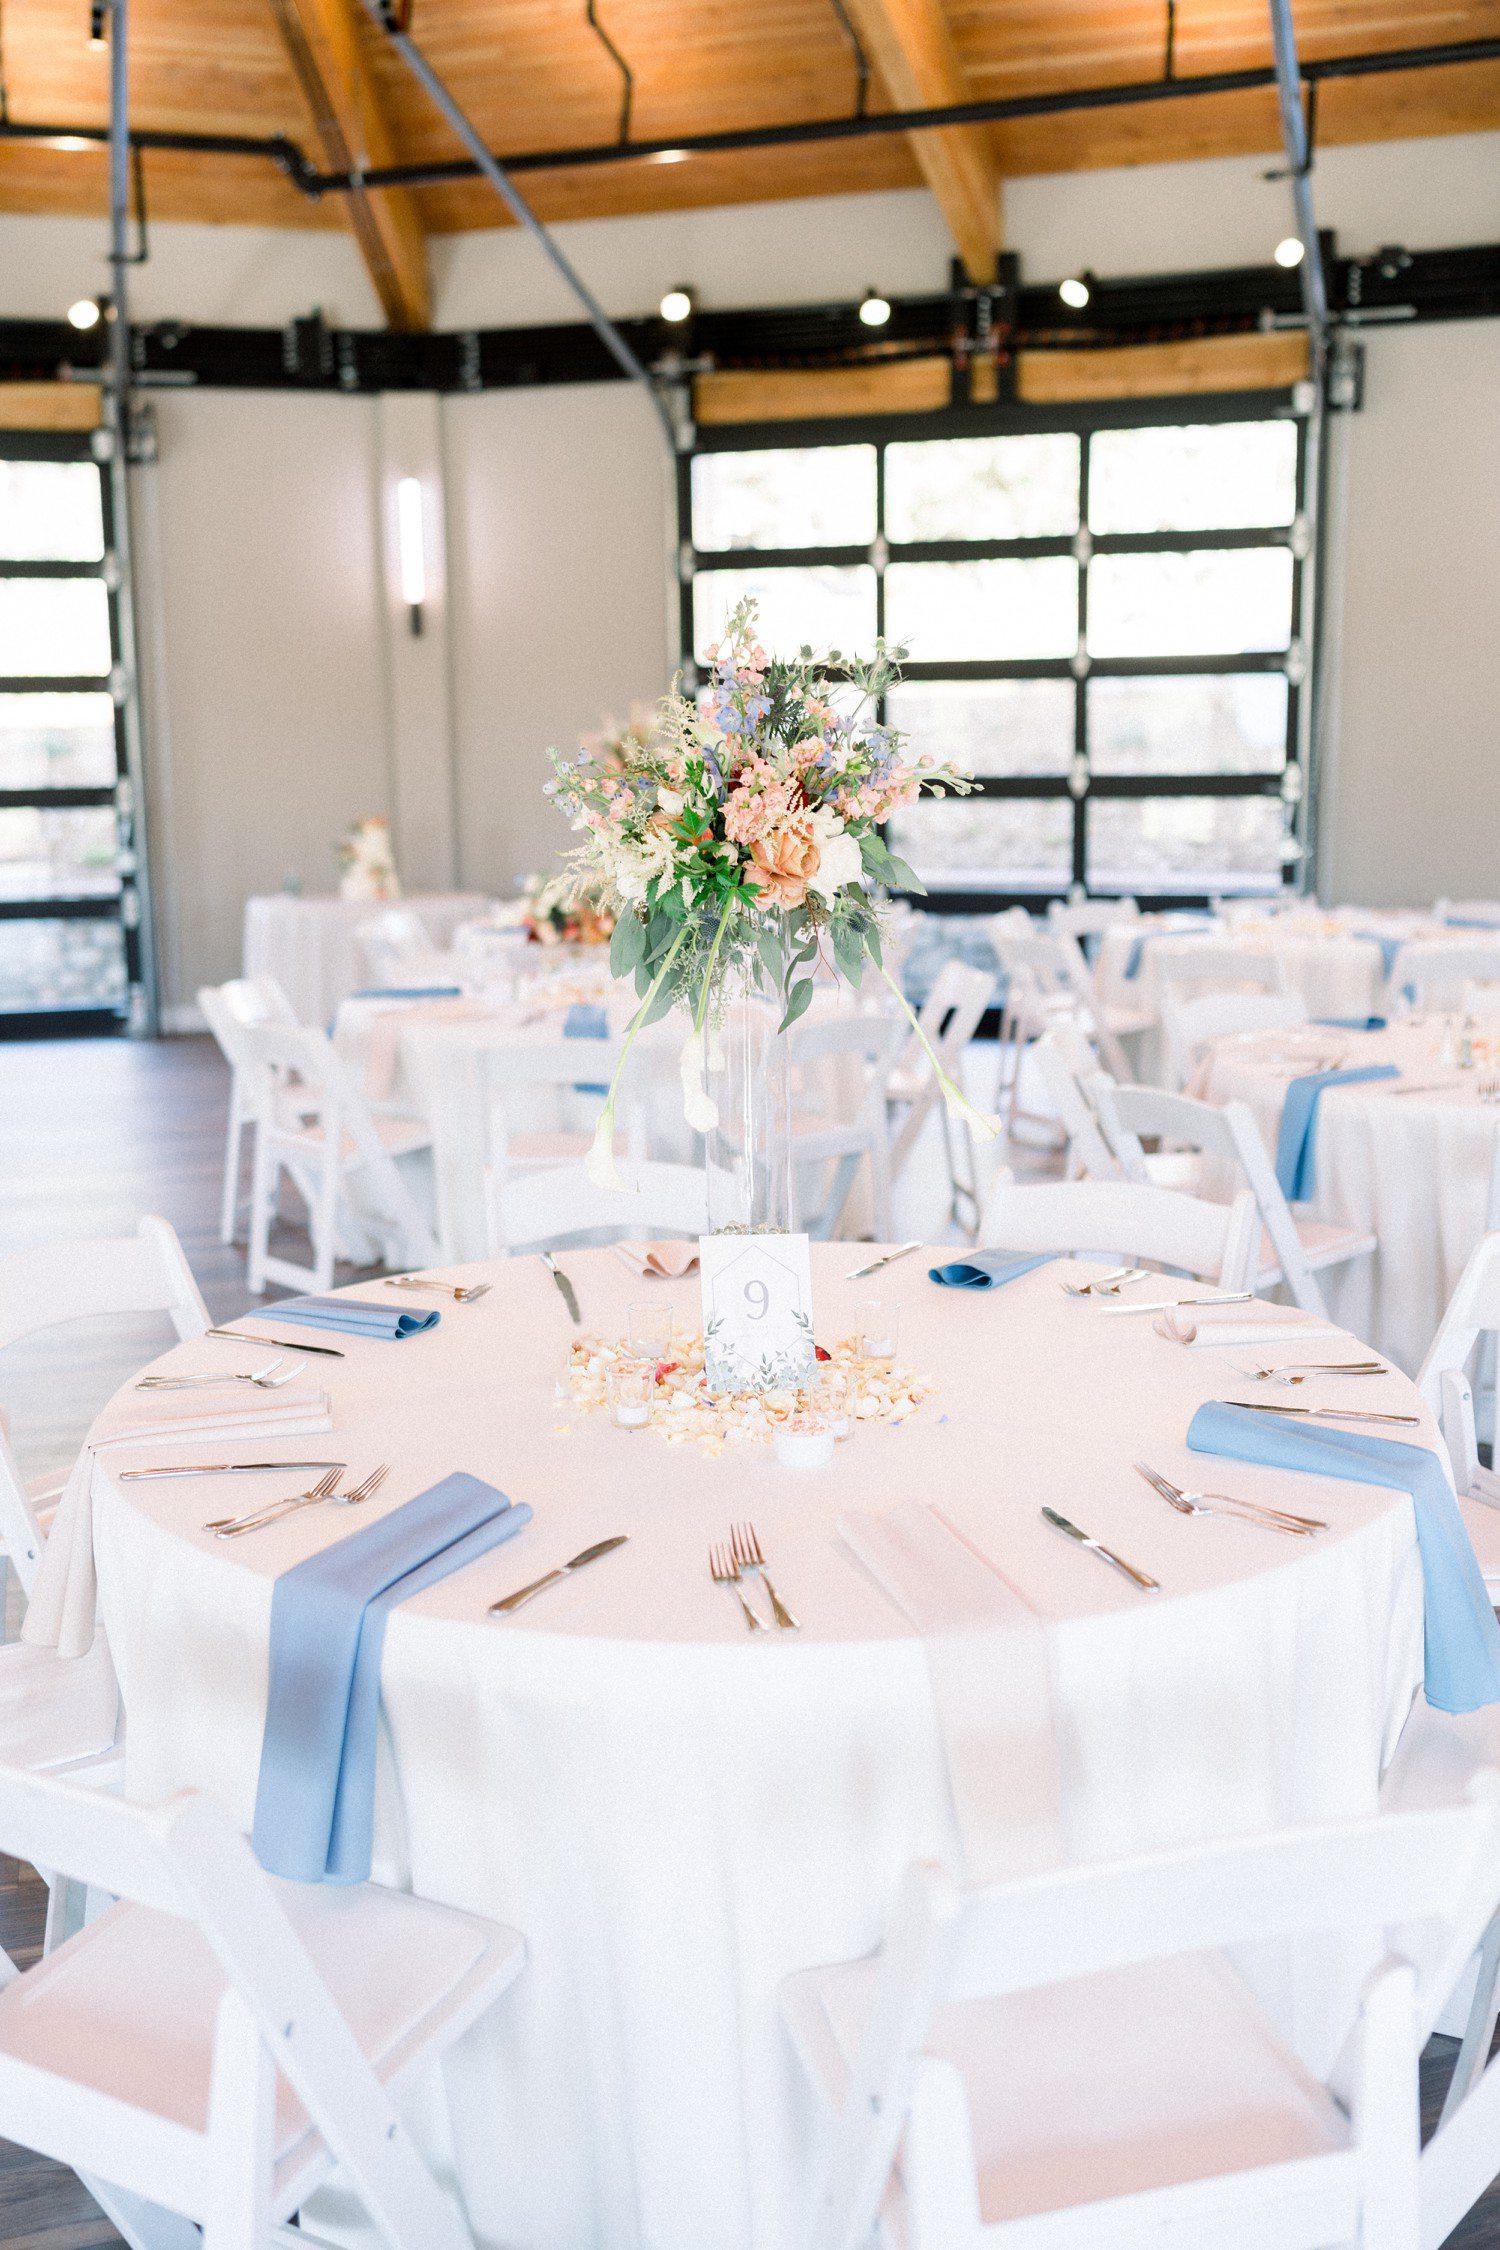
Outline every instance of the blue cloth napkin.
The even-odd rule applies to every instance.
[[[1383,975],[1389,978],[1396,956],[1404,940],[1389,935],[1367,930],[1353,932],[1355,936],[1377,945],[1380,949]]]
[[[1399,1077],[1399,1070],[1392,1064],[1317,1072],[1298,1077],[1289,1082],[1282,1108],[1276,1158],[1276,1176],[1288,1203],[1311,1200],[1316,1188],[1316,1142],[1319,1105],[1325,1088]]]
[[[1360,1031],[1377,1031],[1387,1028],[1387,1019],[1383,1016],[1371,1014],[1359,1016],[1342,1016],[1312,1019],[1315,1024],[1322,1027],[1339,1028]]]
[[[1044,1264],[1051,1262],[1057,1253],[1027,1254],[1020,1255],[1002,1251],[973,1251],[962,1259],[929,1269],[929,1279],[944,1286],[974,1289],[997,1288]]]
[[[1492,916],[1471,916],[1449,914],[1443,916],[1444,926],[1449,927],[1494,930],[1500,927]]]
[[[1292,1423],[1227,1404],[1210,1403],[1196,1410],[1186,1440],[1193,1451],[1408,1492],[1413,1502],[1425,1589],[1424,1646],[1425,1695],[1430,1705],[1457,1715],[1500,1700],[1500,1630],[1451,1487],[1436,1454],[1404,1442]]]
[[[456,984],[364,988],[352,994],[351,998],[365,1000],[393,1000],[462,997],[462,987]]]
[[[529,1523],[533,1511],[471,1475],[457,1473],[278,1577],[272,1592],[268,1702],[252,1836],[256,1854],[269,1872],[304,1881],[367,1881],[371,1867],[381,1654],[390,1609],[488,1552]]]
[[[336,1296],[305,1296],[286,1300],[264,1309],[266,1318],[394,1341],[430,1329],[439,1323],[440,1311],[429,1308],[412,1309],[365,1300],[351,1300]]]
[[[568,1008],[564,1023],[564,1036],[568,1038],[603,1039],[608,1037],[608,1021],[606,1007],[597,1003],[574,1003]],[[607,1085],[600,1083],[576,1082],[575,1090],[583,1093],[605,1095],[608,1091]]]

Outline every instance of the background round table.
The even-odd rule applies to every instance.
[[[355,933],[382,912],[380,902],[346,900],[339,896],[270,894],[248,898],[245,909],[241,974],[248,977],[271,974],[290,997],[299,1022],[327,1028],[341,1000],[370,981]],[[415,894],[399,902],[419,917],[435,949],[446,949],[458,924],[481,913],[488,903],[481,894]]]
[[[1375,1255],[1324,1271],[1319,1280],[1334,1317],[1410,1373],[1419,1369],[1458,1280],[1488,1221],[1500,1106],[1479,1092],[1500,1077],[1500,1068],[1447,1068],[1438,1060],[1450,1018],[1365,1032],[1319,1030],[1241,1035],[1214,1042],[1190,1090],[1218,1103],[1246,1101],[1274,1158],[1286,1086],[1321,1063],[1351,1069],[1394,1062],[1401,1078],[1326,1089],[1319,1101],[1314,1194],[1307,1207],[1313,1216],[1377,1237]]]
[[[1242,1523],[1179,1518],[1130,1471],[1138,1457],[1185,1481],[1203,1469],[1183,1443],[1193,1408],[1226,1387],[1223,1363],[1062,1293],[1063,1263],[984,1294],[933,1287],[923,1255],[853,1284],[850,1245],[813,1247],[817,1332],[839,1338],[872,1292],[902,1305],[902,1363],[935,1376],[937,1392],[901,1427],[859,1425],[825,1472],[788,1472],[758,1446],[705,1454],[571,1411],[556,1390],[574,1332],[553,1282],[534,1258],[485,1269],[493,1292],[399,1345],[340,1336],[344,1360],[315,1362],[351,1478],[384,1461],[392,1473],[361,1522],[462,1467],[535,1508],[519,1539],[392,1613],[385,1651],[376,1875],[518,1926],[529,1949],[522,1981],[446,2066],[447,2107],[415,2118],[441,2164],[456,2170],[477,2241],[488,2250],[784,2250],[803,2234],[816,2155],[812,2115],[777,2014],[788,1973],[866,1952],[881,1939],[903,1869],[919,1854],[956,1861],[958,1835],[927,1648],[837,1535],[840,1514],[924,1496],[993,1561],[1041,1621],[1052,1685],[1067,1852],[1085,1858],[1374,1808],[1379,1773],[1421,1675],[1421,1585],[1406,1496],[1215,1462],[1214,1484],[1330,1518],[1326,1536],[1302,1543]],[[129,1711],[129,1789],[147,1800],[184,1784],[208,1788],[249,1826],[264,1722],[269,1608],[275,1575],[354,1528],[344,1513],[320,1506],[227,1546],[199,1528],[223,1508],[223,1482],[115,1482],[140,1453],[123,1447],[98,1459],[94,1513],[102,1604]],[[740,1518],[752,1520],[802,1632],[748,1634],[732,1593],[710,1582],[706,1548]],[[611,1252],[567,1256],[587,1327],[618,1335],[629,1300],[652,1296],[697,1326],[698,1281],[642,1283]],[[630,1544],[502,1623],[485,1618],[489,1601],[619,1530]],[[1040,1520],[1050,1501],[1161,1580],[1146,1597]],[[199,1339],[157,1364],[223,1372],[227,1346]],[[1287,2028],[1315,2056],[1318,2013],[1288,1986]],[[1394,1373],[1379,1382],[1379,1404],[1408,1406],[1415,1393]],[[1004,1826],[1008,1769],[996,1756],[991,1811]]]

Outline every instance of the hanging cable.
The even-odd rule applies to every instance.
[[[871,70],[869,59],[855,26],[847,11],[845,0],[831,0],[832,7],[852,53],[856,75],[856,98],[854,115],[859,118],[867,116]]]
[[[633,74],[623,55],[597,16],[596,0],[587,0],[586,13],[588,23],[620,72],[623,85],[618,138],[622,145],[629,141],[634,87]]]
[[[1166,82],[1174,81],[1176,73],[1176,0],[1166,0],[1166,24],[1163,75]]]
[[[0,4],[0,124],[10,124],[10,118],[8,86],[5,64],[3,10],[3,4]]]

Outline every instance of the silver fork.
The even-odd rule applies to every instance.
[[[1380,1375],[1388,1372],[1383,1362],[1376,1360],[1350,1363],[1287,1363],[1280,1367],[1256,1366],[1239,1372],[1259,1381],[1273,1381],[1289,1387],[1299,1385],[1320,1375]]]
[[[307,1494],[295,1496],[244,1516],[205,1527],[221,1538],[234,1537],[258,1528],[287,1514],[327,1501],[339,1506],[355,1506],[367,1500],[385,1479],[389,1465],[382,1464],[370,1473],[360,1484],[343,1495],[336,1490],[339,1472],[332,1472]]]
[[[740,1572],[756,1572],[766,1588],[777,1626],[783,1629],[798,1629],[799,1621],[782,1602],[769,1578],[763,1554],[753,1525],[746,1522],[732,1526],[732,1556]]]
[[[236,1381],[267,1389],[276,1389],[294,1380],[302,1371],[301,1363],[281,1372],[276,1372],[282,1369],[285,1355],[280,1354],[262,1369],[252,1373],[235,1372],[223,1375],[206,1375],[175,1377],[149,1376],[139,1379],[135,1387],[174,1390],[201,1387],[218,1387],[227,1382]]]
[[[1126,1267],[1117,1269],[1083,1285],[1065,1282],[1059,1284],[1064,1292],[1075,1297],[1117,1294],[1126,1287],[1146,1277],[1147,1269],[1140,1267]]]
[[[462,1286],[444,1282],[426,1280],[413,1276],[386,1277],[386,1285],[395,1288],[430,1292],[448,1296],[459,1302],[475,1302],[489,1292],[493,1285],[486,1283]]]
[[[711,1545],[709,1551],[710,1569],[714,1582],[732,1587],[740,1604],[748,1629],[755,1631],[766,1631],[764,1622],[749,1604],[741,1587],[739,1567],[730,1550],[720,1545]]]
[[[1138,1474],[1176,1511],[1189,1516],[1200,1514],[1233,1516],[1295,1536],[1308,1537],[1328,1527],[1323,1521],[1265,1507],[1229,1495],[1187,1492],[1145,1464],[1138,1462],[1133,1464]]]

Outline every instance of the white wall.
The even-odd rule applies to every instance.
[[[415,879],[504,888],[567,841],[540,794],[545,751],[662,692],[670,671],[670,488],[660,435],[643,399],[616,384],[493,393],[428,402],[226,392],[157,392],[162,458],[141,474],[157,869],[168,1003],[234,968],[243,895],[296,873],[309,889],[328,887],[333,839],[362,811],[392,811]],[[1338,896],[1422,900],[1439,890],[1495,890],[1490,854],[1499,802],[1491,685],[1500,543],[1494,464],[1500,437],[1500,322],[1371,335],[1366,408],[1348,432],[1348,546],[1324,870]],[[710,305],[782,302],[944,287],[950,248],[929,197],[916,191],[569,224],[558,234],[612,313],[644,313],[669,283],[691,282]],[[1034,278],[1090,264],[1104,274],[1262,261],[1287,224],[1286,186],[1265,182],[1266,159],[1231,160],[1013,181],[1006,186],[1007,233]],[[373,324],[376,307],[346,236],[162,224],[135,287],[139,315],[275,325],[319,302],[332,320]],[[1351,249],[1500,240],[1500,134],[1326,151],[1317,170],[1320,215]],[[576,313],[535,246],[511,228],[435,242],[436,319],[444,326],[572,319]],[[0,217],[0,314],[51,315],[102,283],[100,226],[87,220]],[[428,637],[409,642],[388,552],[392,478],[422,474],[436,525],[445,516],[449,584],[435,592]]]

